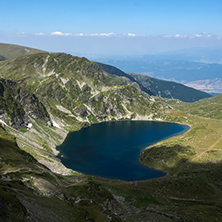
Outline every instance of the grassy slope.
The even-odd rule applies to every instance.
[[[212,221],[221,220],[221,215],[220,213],[222,205],[222,185],[221,180],[222,176],[221,172],[222,164],[222,120],[211,119],[200,116],[194,116],[177,111],[173,111],[169,120],[172,121],[186,123],[190,125],[191,129],[185,134],[156,144],[148,148],[141,153],[141,162],[148,166],[168,172],[168,176],[160,179],[144,182],[148,185],[152,184],[152,190],[155,186],[154,192],[156,192],[162,204],[164,203],[169,206],[164,207],[167,211],[179,216],[185,220],[198,221]],[[204,112],[202,109],[202,113],[204,116]]]
[[[27,47],[16,45],[1,43],[0,44],[0,61],[1,61],[15,57],[25,54],[37,52],[39,52],[42,50],[39,50]]]
[[[118,76],[125,77],[131,81],[134,82],[136,82],[139,86],[141,90],[149,94],[150,95],[156,95],[153,93],[153,89],[151,89],[147,87],[145,87],[132,76],[129,74],[125,73],[121,70],[113,66],[101,63],[95,62],[95,64],[99,66],[102,70],[112,75]]]
[[[36,162],[32,157],[18,148],[12,136],[0,128],[1,182],[0,186],[1,216],[2,221],[26,221],[29,216],[32,220],[45,221],[84,221],[88,219],[94,219],[94,221],[110,221],[156,221],[221,221],[222,198],[221,167],[222,162],[221,147],[222,123],[221,118],[215,119],[202,117],[208,112],[202,111],[196,117],[180,111],[172,110],[168,114],[167,121],[184,123],[191,125],[191,130],[185,134],[159,143],[142,151],[141,161],[145,164],[168,172],[168,176],[162,178],[137,182],[129,182],[109,180],[93,177],[87,177],[75,175],[67,177],[56,175]],[[36,139],[41,140],[42,129],[47,130],[47,128],[40,128]],[[222,105],[219,101],[217,107]],[[85,220],[86,212],[88,216]],[[130,89],[130,97],[132,92]]]
[[[57,197],[61,191],[56,192],[55,185],[50,183],[55,179],[49,170],[37,163],[37,161],[31,156],[18,148],[13,137],[6,132],[0,127],[0,144],[1,166],[0,174],[1,178],[0,183],[0,194],[1,208],[0,221],[30,221],[28,218],[36,219],[42,221],[55,221],[55,217],[60,218],[60,221],[68,221],[72,218],[77,218],[82,215],[77,212],[72,213],[72,208],[69,204],[62,201]],[[53,194],[55,193],[53,198]]]
[[[93,217],[97,221],[108,221],[107,214],[111,214],[109,209],[105,210],[105,203],[108,197],[118,208],[118,203],[107,190],[99,186],[87,178],[74,176],[70,177],[64,177],[54,174],[46,168],[38,163],[32,156],[19,149],[13,137],[10,135],[0,127],[0,154],[1,158],[0,181],[0,212],[1,210],[0,221],[53,221],[51,222],[60,221],[86,221]],[[118,218],[113,220],[114,221],[119,221]]]
[[[218,119],[222,119],[222,111],[221,107],[222,101],[222,94],[220,94],[213,97],[204,99],[203,99],[194,103],[178,103],[174,104],[174,107],[188,113],[195,115],[211,118]]]
[[[144,181],[133,182],[129,182],[110,180],[93,177],[81,177],[75,176],[63,177],[57,176],[36,163],[31,163],[15,162],[14,154],[5,157],[1,152],[2,161],[9,163],[1,172],[4,176],[2,182],[3,195],[2,199],[6,205],[4,209],[6,213],[11,211],[4,195],[8,198],[14,197],[10,201],[17,206],[17,211],[26,215],[28,211],[32,213],[32,217],[41,221],[54,217],[54,221],[59,221],[63,211],[64,221],[73,221],[69,217],[84,219],[84,212],[88,211],[88,217],[97,221],[108,221],[107,215],[113,219],[110,221],[138,221],[139,217],[143,221],[212,221],[221,220],[222,196],[221,169],[222,165],[221,154],[222,140],[220,140],[222,133],[222,121],[208,118],[193,116],[172,110],[168,119],[169,121],[185,123],[191,125],[191,130],[183,135],[163,141],[143,151],[141,157],[141,161],[145,164],[168,172],[168,176],[162,178]],[[8,135],[6,136],[1,132],[5,138],[10,137],[11,143],[14,143],[12,137]],[[12,183],[7,181],[9,177],[14,178]],[[22,164],[23,168],[18,171],[18,167]],[[13,195],[9,193],[14,189]],[[52,212],[53,208],[58,210]],[[15,181],[20,181],[20,183],[15,183]],[[34,196],[32,190],[36,192]],[[16,159],[19,159],[18,153]],[[9,158],[13,158],[12,162]],[[19,195],[20,191],[23,195]],[[24,180],[26,177],[28,181]]]
[[[178,99],[185,102],[190,102],[197,101],[197,100],[205,98],[210,97],[210,95],[206,93],[186,86],[175,82],[166,81],[150,77],[146,75],[137,74],[133,73],[127,74],[113,66],[108,65],[101,63],[94,63],[97,65],[103,70],[108,73],[112,75],[125,77],[129,79],[133,82],[135,82],[140,86],[141,90],[149,94],[150,95],[160,96],[164,98],[173,98]]]
[[[185,102],[193,102],[204,98],[211,97],[210,95],[206,93],[186,86],[178,83],[167,81],[162,80],[147,76],[146,75],[136,74],[132,73],[134,74],[130,74],[132,77],[146,88],[151,89],[156,96],[160,96],[164,98],[173,98],[178,99]]]

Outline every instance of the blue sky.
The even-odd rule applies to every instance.
[[[1,21],[0,30],[0,42],[4,42],[24,45],[43,49],[51,51],[62,51],[80,54],[110,55],[113,54],[146,54],[191,47],[200,47],[221,46],[222,28],[221,30],[222,18],[222,0],[114,0],[110,1],[102,0],[65,0],[61,1],[55,0],[50,1],[44,0],[32,1],[24,0],[20,1],[10,0],[5,1],[0,0],[0,17]]]

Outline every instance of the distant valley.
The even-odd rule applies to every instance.
[[[172,52],[167,53],[169,54],[151,55],[146,55],[139,57],[130,57],[105,58],[98,59],[99,62],[107,63],[111,65],[115,66],[127,73],[136,73],[143,74],[160,79],[173,81],[185,84],[185,85],[204,91],[208,93],[222,93],[222,83],[221,85],[222,77],[222,63],[221,65],[222,57],[222,53],[220,49],[208,49],[204,50],[194,48],[189,50],[183,50]]]

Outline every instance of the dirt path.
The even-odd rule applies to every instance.
[[[202,155],[211,150],[215,147],[216,144],[222,140],[222,135],[219,139],[206,150],[205,150],[198,155],[193,158],[188,160],[178,168],[178,171],[174,174],[176,175],[180,172],[182,168],[188,165],[188,164],[196,159],[200,158]]]

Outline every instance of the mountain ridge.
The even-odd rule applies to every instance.
[[[130,75],[132,76],[145,87],[152,88],[155,95],[160,97],[167,98],[176,99],[180,100],[184,102],[193,102],[206,98],[211,97],[211,95],[207,93],[184,85],[179,83],[177,83],[170,81],[162,80],[140,74],[131,73]]]
[[[105,121],[130,120],[164,120],[171,107],[161,101],[156,101],[147,94],[143,93],[138,84],[129,80],[124,77],[112,76],[109,75],[92,62],[85,58],[81,58],[62,53],[55,53],[41,52],[39,53],[23,55],[0,62],[0,69],[1,77],[13,81],[22,88],[26,90],[29,95],[35,95],[38,101],[45,105],[46,113],[42,116],[48,120],[50,127],[40,121],[35,117],[29,118],[32,127],[26,134],[26,143],[24,143],[24,136],[21,132],[15,131],[10,128],[10,132],[14,135],[19,138],[18,142],[20,147],[33,155],[41,163],[45,165],[53,171],[66,174],[71,172],[69,170],[65,170],[58,159],[53,155],[57,154],[56,145],[60,144],[65,138],[68,132],[76,130],[94,123]],[[5,113],[2,117],[2,121],[7,122],[11,128],[13,125],[6,118],[5,120]],[[33,145],[42,149],[43,155],[39,153],[38,149],[30,149]],[[13,101],[17,101],[18,97],[17,94],[13,94]],[[23,106],[19,103],[18,105]]]
[[[171,98],[178,99],[185,102],[193,102],[204,98],[212,96],[206,93],[187,86],[183,85],[179,83],[163,80],[158,79],[145,75],[133,73],[125,73],[121,70],[113,66],[108,65],[101,63],[94,63],[97,64],[103,70],[111,75],[122,76],[129,78],[132,81],[137,83],[141,89],[143,91],[149,94],[150,95],[160,96],[166,98]]]
[[[31,53],[40,52],[43,50],[40,50],[28,47],[16,45],[12,44],[0,43],[0,61],[2,61],[15,57],[26,54]]]
[[[174,58],[171,58],[170,55],[163,55],[150,55],[138,57],[121,58],[113,59],[98,59],[98,62],[108,63],[109,64],[117,67],[127,73],[137,73],[147,75],[156,78],[164,80],[172,81],[184,84],[188,84],[197,81],[203,81],[217,79],[221,79],[221,75],[222,65],[217,63],[205,63],[200,61],[186,60],[177,56],[177,53]],[[194,84],[197,90],[201,89],[206,92],[218,93],[222,93],[220,89],[221,83],[218,88],[218,86],[212,82],[210,89],[203,87],[203,84],[198,84],[197,88]]]

